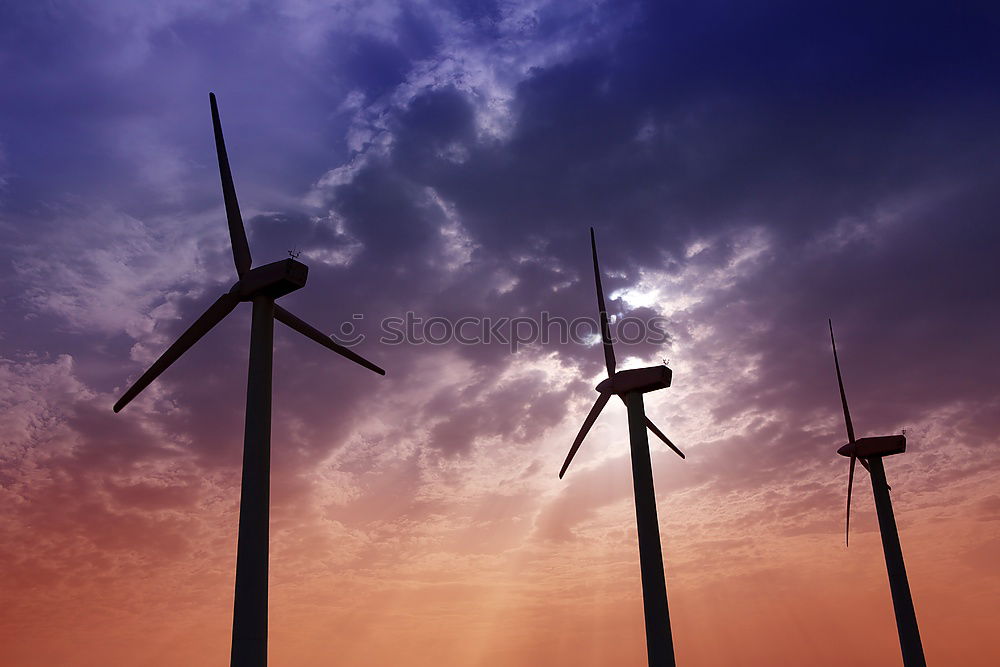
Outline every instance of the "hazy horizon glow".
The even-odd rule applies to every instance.
[[[110,408],[122,391],[234,278],[212,138],[207,92],[216,92],[255,264],[278,260],[295,248],[310,267],[309,285],[282,303],[327,332],[353,320],[369,338],[356,349],[389,372],[381,379],[277,325],[275,339],[270,616],[270,663],[434,666],[641,665],[645,651],[624,407],[611,402],[562,481],[556,475],[604,372],[600,348],[589,345],[378,345],[377,324],[385,317],[595,317],[587,228],[596,227],[610,309],[616,317],[667,317],[669,342],[619,347],[624,368],[670,360],[675,386],[645,398],[650,417],[689,455],[685,462],[651,442],[676,652],[681,665],[896,665],[899,653],[868,476],[857,476],[850,550],[842,543],[847,464],[835,451],[845,440],[827,329],[832,316],[858,435],[907,431],[908,452],[885,462],[928,663],[977,667],[1000,663],[993,631],[1000,617],[1000,366],[997,362],[1000,204],[996,11],[915,4],[741,3],[378,2],[56,2],[0,7],[0,269],[5,287],[0,303],[0,661],[4,666],[225,664],[229,647],[250,308],[242,306],[118,416]]]

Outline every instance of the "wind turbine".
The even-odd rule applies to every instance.
[[[381,375],[386,374],[383,369],[355,353],[275,303],[277,298],[304,287],[309,267],[293,258],[282,260],[254,268],[227,155],[215,95],[210,93],[212,119],[231,243],[238,279],[231,289],[216,300],[150,367],[124,394],[114,406],[114,413],[120,411],[185,352],[242,302],[252,302],[252,315],[235,588],[231,663],[232,667],[265,667],[267,660],[268,550],[271,404],[272,384],[273,324],[275,319],[329,349]]]
[[[619,396],[627,407],[644,610],[648,664],[652,667],[674,667],[675,661],[669,619],[661,548],[647,433],[647,428],[683,459],[685,455],[651,422],[644,412],[643,394],[670,386],[673,372],[665,365],[644,368],[616,371],[616,362],[602,287],[594,231],[591,227],[590,232],[603,347],[608,377],[596,386],[599,395],[571,447],[559,474],[562,478],[581,444],[602,410],[613,395]]]
[[[883,457],[905,452],[906,444],[905,435],[897,435],[856,438],[847,402],[831,320],[829,324],[837,377],[849,442],[837,450],[839,454],[850,458],[846,518],[846,534],[849,541],[850,514],[853,482],[856,461],[860,461],[870,474],[900,645],[905,667],[926,667],[912,599],[907,578],[883,463]]]

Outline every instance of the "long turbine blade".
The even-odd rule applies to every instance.
[[[215,302],[173,343],[125,393],[113,407],[115,413],[119,412],[145,388],[211,329],[235,308],[239,302],[238,298],[230,293],[225,293]]]
[[[850,443],[854,443],[856,439],[850,414],[847,401],[838,358],[832,325],[832,318],[829,323],[831,338],[840,393],[849,440]]]
[[[559,478],[562,478],[581,444],[602,410],[609,400],[612,394],[608,393],[601,393],[584,421],[583,425],[570,449],[567,457],[559,473]]]
[[[225,146],[215,94],[210,92],[211,111],[220,172],[233,254],[237,272],[240,277],[251,268],[252,260],[245,229],[240,212],[233,179]]]
[[[646,424],[649,430],[653,432],[657,436],[670,448],[683,459],[686,458],[684,453],[662,433],[648,417],[646,417]]]
[[[343,346],[335,342],[331,338],[280,306],[275,305],[275,318],[292,329],[319,343],[325,347],[381,375],[386,375],[385,370]]]
[[[849,546],[850,509],[851,509],[852,490],[855,465],[857,457],[852,454],[850,459],[849,478],[849,482],[847,496],[846,521],[845,538],[845,546]]]
[[[607,314],[598,261],[596,246],[596,241],[594,229],[591,226],[590,230],[595,278],[599,309],[600,317],[601,334],[606,365],[609,377],[615,373],[616,365],[616,361],[610,333],[609,320]]]

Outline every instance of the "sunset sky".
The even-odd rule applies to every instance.
[[[667,342],[618,346],[620,368],[671,362],[673,387],[645,396],[648,414],[688,454],[685,461],[650,441],[676,655],[683,666],[900,665],[898,644],[868,475],[856,477],[851,547],[843,545],[848,462],[835,452],[846,441],[826,323],[832,317],[858,435],[907,434],[908,451],[885,462],[928,664],[980,667],[1000,665],[1000,160],[1000,12],[989,3],[707,2],[284,0],[49,0],[0,3],[0,664],[5,667],[226,665],[229,658],[250,308],[244,304],[119,415],[110,408],[123,391],[235,278],[211,129],[208,92],[216,92],[255,263],[277,261],[296,248],[310,268],[309,284],[280,302],[331,335],[350,322],[367,338],[353,348],[389,371],[380,378],[276,324],[271,497],[270,664],[469,667],[646,665],[625,409],[610,402],[562,481],[557,472],[605,374],[600,345],[577,343],[388,344],[379,340],[384,317],[596,317],[588,228],[595,227],[613,317],[666,318]]]

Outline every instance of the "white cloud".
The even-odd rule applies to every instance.
[[[197,294],[205,280],[205,272],[200,263],[198,247],[202,239],[192,229],[209,227],[180,224],[175,220],[158,219],[148,223],[107,208],[74,220],[66,216],[53,226],[59,232],[43,232],[28,244],[19,248],[13,263],[18,279],[27,286],[24,298],[33,309],[60,315],[72,331],[105,334],[126,333],[137,340],[151,334],[158,317],[175,315],[172,300]]]
[[[349,92],[342,109],[356,109],[346,136],[348,147],[354,152],[384,155],[392,148],[393,139],[388,119],[408,106],[414,98],[430,90],[453,88],[465,94],[474,111],[479,141],[504,141],[512,131],[515,120],[511,107],[517,86],[535,69],[549,67],[613,41],[634,18],[629,11],[602,11],[605,3],[571,4],[548,1],[500,3],[498,19],[491,26],[498,33],[492,39],[483,39],[476,25],[433,3],[420,5],[440,34],[441,43],[433,57],[414,62],[404,82],[382,99],[364,101],[358,91]],[[349,165],[336,167],[318,182],[320,188],[344,184],[356,171],[356,157],[352,157]],[[450,147],[450,158],[462,161],[464,147]],[[543,30],[542,14],[547,16],[545,26],[560,25],[556,33]]]
[[[680,268],[660,271],[643,269],[636,284],[615,291],[609,295],[611,299],[621,299],[631,308],[654,306],[664,317],[672,317],[702,302],[711,295],[727,290],[765,268],[771,258],[770,251],[772,244],[764,227],[746,227],[734,232],[723,233],[712,237],[694,239],[684,252],[687,260]],[[720,247],[730,248],[727,260],[721,264],[712,260],[698,261],[698,256]]]

